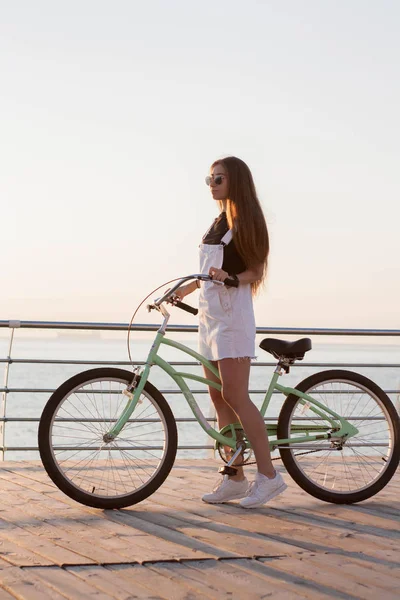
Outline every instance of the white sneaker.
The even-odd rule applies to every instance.
[[[255,508],[264,504],[284,491],[287,487],[280,473],[276,472],[275,478],[271,479],[260,473],[257,473],[255,480],[251,485],[247,496],[241,500],[240,505],[244,508]]]
[[[202,500],[208,503],[223,503],[231,500],[243,498],[247,495],[249,484],[248,480],[246,478],[241,481],[236,481],[232,479],[224,477],[223,481],[219,485],[214,488],[213,492],[203,495]]]

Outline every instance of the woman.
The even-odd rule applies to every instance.
[[[227,287],[208,282],[191,282],[178,290],[177,294],[181,299],[195,290],[197,286],[201,287],[199,303],[199,351],[218,368],[222,385],[221,393],[210,386],[209,391],[216,410],[219,429],[240,420],[254,451],[258,469],[255,481],[250,487],[241,467],[237,468],[236,475],[224,479],[214,491],[203,496],[203,502],[218,503],[241,498],[241,507],[253,508],[263,504],[283,491],[287,487],[281,475],[276,472],[272,464],[265,424],[258,410],[251,400],[248,393],[250,362],[255,353],[255,337],[256,333],[252,297],[256,293],[265,277],[269,250],[269,238],[264,216],[257,196],[251,172],[243,161],[233,156],[215,161],[206,180],[210,188],[213,199],[217,201],[221,212],[204,236],[200,248],[200,269],[202,273],[208,273],[213,280],[223,281],[228,277],[238,279],[238,287]],[[205,374],[208,379],[216,381],[216,377],[205,367]]]

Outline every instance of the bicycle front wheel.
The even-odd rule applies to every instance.
[[[124,391],[133,379],[133,374],[125,370],[110,368],[102,368],[87,371],[74,376],[59,387],[50,398],[43,411],[39,427],[39,448],[42,461],[47,473],[60,490],[73,499],[85,505],[104,509],[121,508],[140,502],[152,494],[165,480],[173,465],[177,448],[177,428],[172,412],[164,397],[154,386],[146,382],[138,403],[132,415],[118,436],[110,442],[105,437],[119,418],[128,401]]]
[[[315,497],[325,501],[336,503],[354,503],[367,499],[378,492],[390,481],[399,463],[400,447],[400,433],[399,418],[393,405],[385,392],[369,379],[357,373],[341,370],[332,370],[318,373],[307,378],[295,388],[309,395],[349,421],[359,432],[343,443],[332,440],[318,440],[305,443],[281,446],[280,454],[287,471],[300,487]],[[312,405],[301,401],[296,395],[289,395],[283,406],[278,420],[278,439],[289,439],[305,435],[307,425],[328,425],[327,421],[311,410]],[[295,430],[296,425],[304,428],[302,434]],[[310,429],[310,436],[315,434]]]

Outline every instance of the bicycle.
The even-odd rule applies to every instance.
[[[208,275],[198,274],[182,278],[170,289],[148,306],[148,310],[157,310],[164,317],[141,373],[138,368],[132,372],[116,368],[102,368],[87,370],[68,379],[52,394],[43,411],[39,427],[39,450],[44,467],[55,485],[71,498],[85,505],[103,509],[122,508],[138,503],[153,494],[166,479],[173,465],[177,449],[177,427],[172,411],[162,393],[148,381],[151,367],[156,364],[177,383],[199,424],[215,442],[215,446],[225,464],[220,471],[225,475],[232,474],[236,466],[250,464],[251,446],[240,423],[232,423],[218,432],[206,420],[185,380],[190,379],[220,389],[221,385],[195,374],[178,371],[157,354],[161,346],[166,345],[179,350],[192,357],[219,377],[217,369],[207,360],[195,351],[165,336],[170,315],[164,303],[169,303],[197,315],[197,310],[178,300],[175,291],[188,280],[212,281]],[[293,342],[266,338],[260,344],[261,348],[274,356],[278,361],[259,412],[265,417],[273,392],[280,392],[286,397],[276,423],[266,424],[271,450],[278,450],[287,472],[303,490],[323,501],[346,504],[362,501],[376,494],[390,481],[399,463],[400,447],[400,429],[399,418],[393,404],[383,390],[365,376],[346,370],[327,370],[309,376],[294,388],[281,386],[277,380],[311,349],[311,339],[305,338]],[[232,279],[214,284],[237,285]]]

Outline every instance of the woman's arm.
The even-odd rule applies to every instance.
[[[256,268],[252,269],[248,269],[237,275],[240,284],[250,284],[257,281],[261,279],[263,274],[263,264],[261,264]],[[232,273],[228,274],[226,271],[214,267],[210,267],[209,273],[213,279],[218,280],[223,282],[227,278],[236,274]]]
[[[249,269],[237,275],[238,279],[239,279],[239,283],[246,284],[250,284],[258,281],[262,278],[263,272],[263,266],[261,263],[258,268],[253,269]]]
[[[177,289],[175,293],[181,300],[186,296],[198,289],[197,280],[195,280]]]

